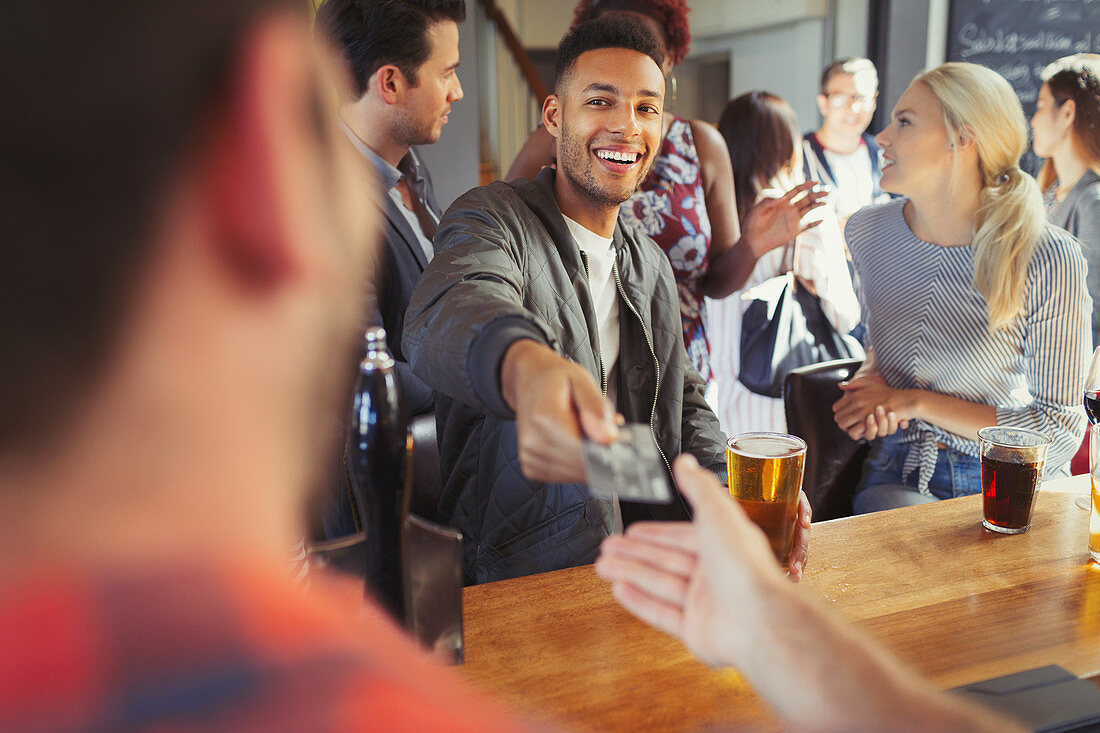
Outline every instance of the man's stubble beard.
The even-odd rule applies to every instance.
[[[441,136],[441,132],[436,132],[434,122],[427,125],[421,125],[406,109],[398,109],[391,123],[390,130],[391,139],[403,146],[413,146],[430,145],[436,143]]]
[[[593,164],[588,154],[587,144],[581,143],[568,132],[563,113],[559,142],[558,171],[564,175],[574,189],[583,193],[592,200],[609,208],[617,207],[631,198],[648,175],[653,162],[652,158],[640,171],[634,184],[624,196],[607,191],[601,186],[592,169]]]

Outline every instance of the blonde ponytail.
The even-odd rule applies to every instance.
[[[973,286],[987,301],[990,331],[994,331],[1009,325],[1023,308],[1028,267],[1046,226],[1046,217],[1041,194],[1034,179],[1017,166],[1028,144],[1027,126],[1019,101],[1008,82],[991,70],[975,64],[951,62],[921,74],[913,81],[926,84],[943,106],[946,126],[954,142],[962,133],[972,138],[976,144],[982,183],[973,242]]]
[[[1028,267],[1046,226],[1046,215],[1038,185],[1032,177],[1018,168],[1006,172],[1007,182],[983,188],[977,217],[978,223],[973,246],[974,287],[987,300],[989,315],[989,328],[993,331],[1008,325],[1024,307],[1023,299]]]

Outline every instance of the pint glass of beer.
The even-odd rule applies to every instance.
[[[983,527],[1003,534],[1017,534],[1027,531],[1030,526],[1034,493],[1043,471],[1047,450],[1052,440],[1048,435],[1029,429],[995,426],[979,429],[983,502]]]
[[[806,444],[801,438],[786,434],[757,432],[743,434],[730,438],[727,443],[727,467],[730,493],[740,504],[746,513],[764,532],[778,561],[783,565],[787,565],[792,549],[794,528],[797,515],[799,494],[802,483]]]

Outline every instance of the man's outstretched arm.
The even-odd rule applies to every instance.
[[[521,466],[526,477],[537,481],[578,483],[586,481],[581,436],[607,444],[617,436],[614,412],[590,372],[556,352],[556,342],[550,329],[524,305],[525,276],[523,238],[518,219],[500,214],[503,203],[491,190],[477,189],[462,196],[445,216],[436,237],[437,253],[414,292],[406,318],[403,346],[415,373],[434,389],[499,418],[516,420]]]

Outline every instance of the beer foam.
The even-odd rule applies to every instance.
[[[798,454],[802,449],[802,445],[795,440],[777,435],[758,435],[736,438],[732,444],[732,449],[742,456],[761,458],[782,458]]]

